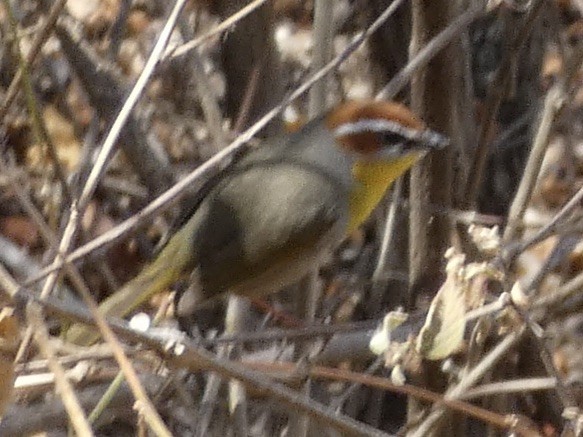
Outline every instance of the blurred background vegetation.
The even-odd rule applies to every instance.
[[[218,360],[233,360],[263,371],[266,380],[292,385],[309,402],[329,405],[330,416],[355,419],[370,426],[361,431],[423,435],[579,435],[583,376],[583,258],[581,193],[583,177],[583,2],[579,0],[406,1],[372,0],[273,1],[209,0],[186,2],[164,52],[115,144],[117,152],[108,162],[92,196],[82,206],[78,231],[69,252],[111,235],[73,263],[98,302],[132,278],[163,242],[214,167],[174,199],[162,203],[161,211],[119,237],[112,234],[137,213],[284,102],[281,113],[262,126],[250,142],[253,147],[265,137],[296,129],[313,115],[346,99],[382,97],[406,102],[432,128],[450,137],[452,147],[425,161],[404,178],[363,229],[350,236],[317,276],[267,299],[236,307],[237,326],[225,326],[225,304],[196,315],[196,328]],[[56,258],[73,205],[79,200],[106,137],[166,23],[173,3],[157,0],[2,1],[0,9],[0,258],[5,319],[1,318],[0,402],[4,411],[0,435],[66,435],[68,412],[55,390],[43,347],[29,340],[33,323],[7,285],[7,276],[34,294],[43,288],[38,274]],[[145,348],[126,349],[158,411],[173,435],[349,435],[315,409],[309,422],[290,405],[245,387],[246,396],[234,396],[234,386],[202,367],[198,373],[167,364]],[[80,350],[53,339],[49,343],[86,412],[91,411],[118,370],[108,349]],[[146,426],[137,417],[129,387],[122,385],[94,427],[96,435],[136,435]],[[401,307],[411,316],[390,338],[392,346],[376,355],[367,347],[373,331],[387,312]],[[426,325],[436,339],[430,348],[448,350],[436,361],[414,348],[431,302],[436,314]],[[173,328],[171,289],[143,309]],[[77,285],[70,272],[61,275],[53,295],[73,308]],[[288,97],[330,61],[335,61],[322,80],[290,102]],[[464,342],[447,345],[448,327],[466,318]],[[48,332],[57,336],[63,314],[45,318]],[[359,44],[354,43],[371,24],[376,28]],[[443,254],[453,246],[455,263]],[[217,341],[225,329],[229,339]],[[415,386],[434,393],[425,396]]]

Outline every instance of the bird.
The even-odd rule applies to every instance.
[[[273,138],[252,150],[212,180],[184,223],[161,250],[156,258],[134,278],[99,305],[103,315],[120,318],[126,316],[158,292],[168,288],[179,279],[186,278],[193,282],[186,293],[176,296],[176,313],[178,317],[191,315],[201,303],[228,293],[249,297],[258,297],[281,289],[296,282],[321,263],[340,243],[366,220],[394,181],[429,152],[444,147],[448,142],[446,137],[430,129],[405,105],[391,101],[367,100],[352,100],[340,104],[305,124],[300,130]],[[65,334],[67,340],[80,345],[89,345],[98,339],[97,331],[79,324],[71,326]]]

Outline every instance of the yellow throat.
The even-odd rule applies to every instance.
[[[355,185],[351,193],[350,200],[350,218],[347,230],[347,235],[356,230],[369,216],[380,201],[384,194],[392,183],[419,160],[424,155],[423,151],[418,153],[411,153],[391,161],[357,161],[353,167],[353,174],[355,181]]]

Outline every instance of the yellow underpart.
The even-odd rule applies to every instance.
[[[349,234],[358,228],[370,215],[392,183],[422,157],[424,153],[412,153],[405,156],[389,161],[358,161],[353,168],[353,174],[356,184],[351,194],[350,203],[350,219],[347,232]]]

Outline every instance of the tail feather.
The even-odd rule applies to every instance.
[[[184,244],[178,244],[174,239],[182,237],[180,231],[170,241],[155,260],[149,265],[136,277],[101,303],[99,307],[103,315],[107,317],[123,317],[147,301],[155,294],[169,287],[184,275],[188,264],[191,264],[192,254],[184,254]],[[98,336],[95,329],[82,325],[74,325],[65,333],[66,340],[79,345],[89,345],[97,340]]]
[[[160,256],[153,263],[148,266],[136,277],[125,285],[117,292],[110,296],[100,304],[100,309],[105,316],[122,318],[146,302],[157,293],[169,287],[183,275],[182,269]]]

